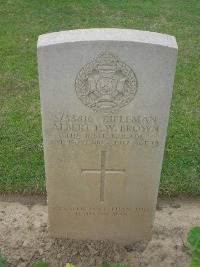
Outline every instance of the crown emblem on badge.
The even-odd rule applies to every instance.
[[[117,61],[117,57],[116,56],[112,54],[107,51],[98,56],[96,61],[98,61],[96,62],[100,64],[98,65],[104,65],[111,66],[116,65]]]
[[[118,59],[119,58],[107,50],[98,56],[96,60],[91,62],[87,64],[81,69],[76,78],[75,85],[76,94],[81,101],[83,103],[88,107],[93,109],[94,111],[108,113],[117,111],[129,104],[133,99],[137,91],[137,81],[136,76],[132,69]]]

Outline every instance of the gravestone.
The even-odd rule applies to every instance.
[[[52,237],[66,237],[75,239],[108,240],[126,243],[146,239],[150,239],[156,204],[166,135],[177,53],[177,45],[174,37],[163,34],[132,30],[116,29],[85,29],[46,34],[40,36],[38,42],[38,57],[44,148],[50,230]]]

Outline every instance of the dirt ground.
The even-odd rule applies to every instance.
[[[118,244],[108,241],[104,242],[100,241],[76,241],[68,239],[54,239],[49,237],[48,222],[48,215],[45,197],[38,197],[28,196],[24,197],[12,196],[0,196],[0,249],[9,266],[20,267],[32,266],[35,262],[43,260],[49,262],[49,266],[54,267],[64,267],[67,262],[72,263],[77,267],[100,267],[102,262],[128,264],[132,267],[144,266],[153,267],[188,267],[190,259],[189,251],[187,247],[186,237],[188,229],[194,226],[200,225],[200,198],[190,199],[168,199],[160,198],[158,202],[155,221],[154,223],[152,240],[148,242],[144,241],[127,245]]]

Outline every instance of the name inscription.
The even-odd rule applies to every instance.
[[[70,115],[66,114],[62,114],[61,116],[54,116],[52,119],[52,127],[49,131],[51,135],[53,133],[54,138],[49,139],[49,144],[54,145],[75,145],[79,144],[88,145],[120,145],[127,146],[131,145],[138,146],[145,146],[156,147],[160,144],[157,138],[159,131],[159,127],[157,121],[157,117],[131,116],[105,115],[101,115],[98,119],[98,123],[93,116]],[[55,137],[59,136],[59,138]]]

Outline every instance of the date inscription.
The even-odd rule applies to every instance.
[[[153,147],[157,147],[159,144],[158,138],[159,132],[159,128],[156,116],[152,117],[138,116],[129,116],[107,115],[102,115],[97,118],[90,116],[73,115],[63,114],[60,116],[55,115],[52,119],[52,125],[51,129],[48,129],[49,136],[48,141],[50,145],[63,145],[67,146],[74,145],[105,145],[128,146],[132,145],[134,146]]]

